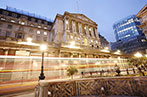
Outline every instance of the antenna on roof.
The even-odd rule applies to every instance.
[[[76,1],[77,7],[77,11],[79,14],[79,4],[78,0]]]

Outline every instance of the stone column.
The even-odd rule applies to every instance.
[[[44,80],[40,80],[39,85],[39,97],[48,97],[48,82],[47,82]]]

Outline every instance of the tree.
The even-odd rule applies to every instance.
[[[76,73],[78,73],[78,69],[77,68],[73,66],[70,66],[68,67],[66,73],[67,71],[67,77],[68,75],[70,78],[70,75],[73,80],[73,75]]]
[[[147,65],[147,58],[145,57],[130,57],[132,58],[128,59],[129,65],[134,66],[138,69],[139,73],[140,73],[144,76],[145,76],[144,72],[140,69],[143,68],[144,68],[144,71],[146,69]]]

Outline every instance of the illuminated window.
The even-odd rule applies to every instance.
[[[33,27],[35,25],[31,24],[29,25]]]
[[[38,27],[39,28],[41,28],[40,24]]]
[[[12,20],[9,22],[16,23],[14,22],[16,21]]]
[[[73,39],[73,36],[71,34],[70,38]]]
[[[1,20],[5,20],[5,18],[1,17]]]
[[[40,34],[40,31],[37,31],[37,34]]]
[[[47,32],[44,32],[44,35],[47,35]]]
[[[65,20],[66,28],[66,30],[69,30],[69,25],[68,20]]]
[[[44,29],[47,29],[47,27],[44,27]]]
[[[24,25],[25,25],[25,22],[21,21],[19,21],[19,24]]]

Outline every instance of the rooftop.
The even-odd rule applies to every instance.
[[[54,21],[49,18],[35,14],[36,13],[32,13],[25,11],[14,8],[10,7],[9,8],[7,5],[6,10],[9,11],[21,14],[28,16],[33,17],[44,20],[49,22],[53,22]]]

